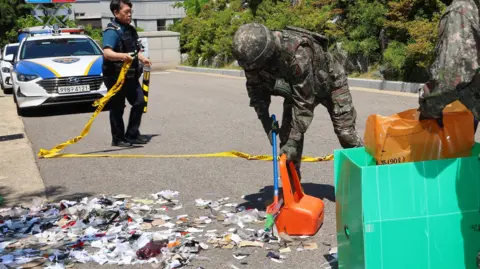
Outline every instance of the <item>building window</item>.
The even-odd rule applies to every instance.
[[[85,16],[85,13],[75,13],[75,17],[81,17]]]
[[[168,30],[166,28],[166,20],[164,19],[159,19],[161,20],[157,20],[157,31],[164,31]]]

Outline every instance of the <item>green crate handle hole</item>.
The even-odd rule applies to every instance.
[[[345,225],[344,228],[345,234],[347,238],[348,239],[349,239],[350,233],[347,225]]]

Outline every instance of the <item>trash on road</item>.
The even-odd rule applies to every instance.
[[[205,210],[206,214],[195,216],[175,213],[184,206],[176,198],[179,192],[167,190],[153,194],[147,198],[138,198],[123,194],[108,197],[104,196],[90,198],[86,197],[76,201],[63,200],[59,202],[42,204],[35,200],[31,208],[17,207],[0,209],[0,268],[31,268],[36,266],[58,269],[70,267],[77,263],[87,263],[127,265],[151,263],[157,268],[177,268],[198,260],[208,259],[204,252],[212,248],[231,249],[233,257],[244,264],[250,254],[247,250],[262,248],[268,253],[266,257],[276,262],[282,262],[287,257],[279,255],[290,251],[290,245],[294,248],[316,249],[316,243],[298,242],[285,234],[275,235],[275,230],[266,232],[266,230],[251,227],[255,224],[262,224],[265,220],[266,212],[250,208],[240,207],[236,204],[228,202],[228,197],[214,201],[210,200],[196,199],[195,204],[201,210]]]

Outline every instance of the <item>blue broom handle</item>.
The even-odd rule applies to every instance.
[[[275,130],[272,130],[272,141],[273,153],[272,157],[273,161],[273,165],[274,185],[274,196],[278,196],[278,170],[277,151],[277,147],[276,134]],[[273,113],[272,118],[273,125],[274,124],[276,124],[276,117]]]

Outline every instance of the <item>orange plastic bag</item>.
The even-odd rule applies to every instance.
[[[445,108],[443,112],[443,120],[444,128],[440,128],[435,120],[425,120],[419,121],[419,112],[415,109],[407,110],[390,116],[370,115],[367,120],[364,138],[365,145],[367,152],[376,158],[377,165],[390,164],[464,157],[470,156],[472,148],[475,142],[474,137],[473,114],[460,102],[456,101]]]

